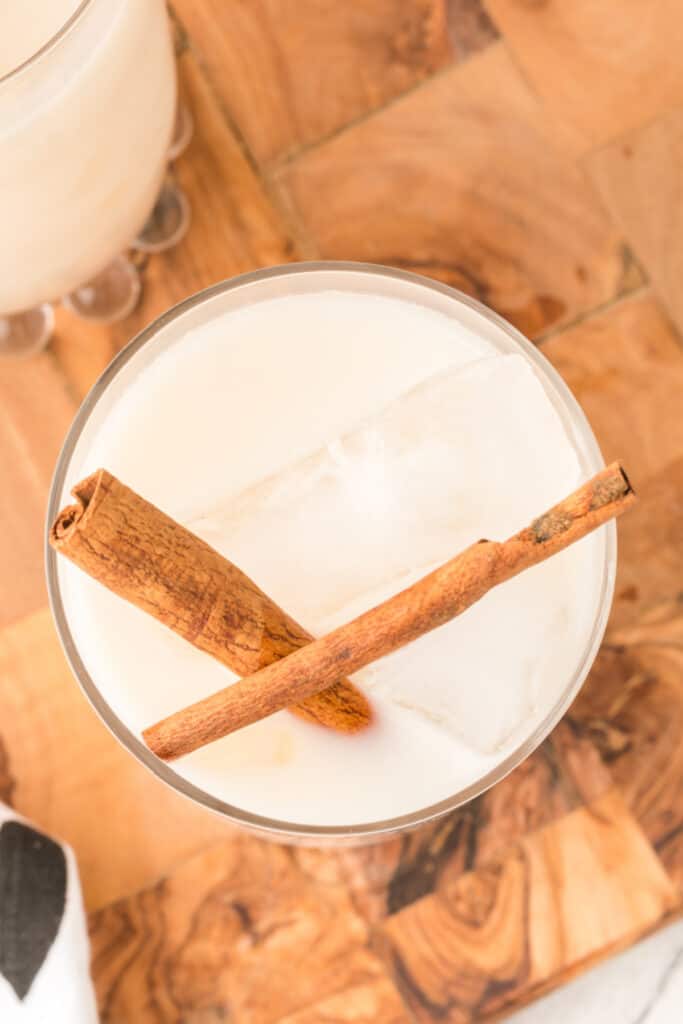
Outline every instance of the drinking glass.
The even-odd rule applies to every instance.
[[[60,299],[81,317],[107,323],[129,314],[139,297],[140,284],[136,268],[123,254],[130,246],[154,252],[176,243],[188,224],[189,210],[181,190],[165,179],[168,161],[185,145],[192,127],[188,112],[177,106],[176,72],[171,29],[164,0],[83,0],[54,36],[25,61],[0,78],[0,353],[20,354],[34,352],[47,342],[53,326],[52,302]],[[0,30],[11,33],[15,17],[18,32],[22,18],[9,11],[0,16]]]
[[[518,353],[530,362],[565,427],[585,478],[593,475],[604,466],[599,448],[586,418],[566,385],[543,355],[512,326],[478,302],[444,284],[395,269],[357,263],[317,262],[259,270],[215,285],[181,302],[152,323],[115,357],[86,398],[68,434],[56,468],[49,499],[48,524],[52,523],[63,506],[71,503],[67,483],[73,482],[72,463],[76,471],[101,424],[137,376],[168,348],[179,345],[194,328],[253,303],[285,295],[349,288],[355,292],[399,298],[453,317],[504,353]],[[571,704],[587,674],[603,636],[613,592],[616,560],[616,530],[612,521],[595,537],[598,543],[595,572],[597,596],[595,620],[583,650],[577,650],[560,697],[544,719],[509,756],[481,778],[438,803],[403,816],[364,824],[323,826],[308,825],[262,817],[242,808],[232,806],[187,781],[169,765],[156,758],[113,712],[87,670],[71,631],[60,576],[63,568],[50,546],[46,547],[48,591],[59,636],[74,673],[86,695],[108,727],[130,753],[175,790],[241,826],[268,838],[308,845],[357,844],[376,841],[432,821],[476,797],[505,776],[540,744]]]

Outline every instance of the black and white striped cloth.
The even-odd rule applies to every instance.
[[[34,828],[0,803],[0,1023],[9,1024],[96,1024],[98,1018],[89,969],[89,948],[79,879],[73,852]]]

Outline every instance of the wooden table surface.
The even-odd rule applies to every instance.
[[[177,0],[177,32],[182,89],[196,119],[196,137],[174,170],[193,203],[193,228],[179,247],[144,267],[145,297],[135,315],[113,328],[92,328],[60,311],[57,337],[47,353],[0,368],[0,797],[73,846],[78,856],[91,923],[94,973],[104,1022],[276,1023],[484,1021],[522,1004],[665,922],[680,910],[683,881],[683,467],[683,9],[673,0]],[[325,852],[279,847],[237,834],[215,817],[167,790],[121,750],[85,702],[65,666],[47,608],[42,567],[42,525],[49,479],[63,436],[80,399],[119,347],[167,306],[212,282],[259,266],[315,257],[368,260],[408,268],[456,285],[488,303],[532,337],[575,390],[608,457],[625,458],[642,500],[619,528],[620,560],[615,603],[605,643],[582,694],[549,740],[502,784],[429,830],[374,848]]]

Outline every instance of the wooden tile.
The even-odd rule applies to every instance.
[[[233,0],[176,0],[175,6],[207,68],[223,104],[258,161],[265,164],[324,137],[382,105],[449,62],[453,57],[442,0],[345,0],[253,0],[249,4]]]
[[[451,887],[429,896],[388,919],[377,932],[376,945],[391,968],[406,1002],[419,1021],[440,1020],[461,1023],[483,1020],[517,1006],[600,955],[647,931],[676,904],[673,888],[657,858],[614,789],[596,801],[518,843],[498,862],[457,879]]]
[[[293,855],[304,872],[321,885],[345,885],[351,893],[355,905],[368,920],[375,921],[451,884],[456,878],[489,861],[516,841],[603,794],[613,783],[593,743],[587,737],[578,735],[569,722],[562,722],[540,748],[507,777],[481,797],[450,815],[403,837],[369,847],[332,850],[294,849]]]
[[[683,100],[683,65],[679,57],[683,46],[683,21],[678,0],[576,0],[484,0],[487,7],[523,71],[553,118],[564,122],[576,132],[577,149],[584,151],[617,137]]]
[[[367,931],[342,890],[317,888],[297,869],[286,848],[241,836],[199,855],[154,887],[91,916],[94,975],[103,1023],[127,1020],[138,1022],[184,1019],[202,1021],[236,1020],[257,1024],[314,1024],[319,1021],[376,1021],[380,1024],[408,1024],[401,1002],[375,955],[366,947]]]
[[[118,350],[152,320],[172,305],[200,289],[221,280],[259,267],[287,262],[296,256],[296,248],[289,229],[274,206],[229,126],[192,54],[185,50],[179,62],[183,91],[195,119],[195,133],[189,147],[177,163],[176,176],[192,204],[192,221],[188,233],[178,246],[167,253],[151,256],[145,269],[143,299],[137,310],[122,323],[106,328],[80,322],[60,310],[55,350],[76,391],[82,396]]]
[[[679,330],[683,333],[683,300],[680,284],[683,273],[683,185],[680,172],[683,155],[683,108],[679,108],[591,155],[587,161],[587,166],[606,204],[640,258]],[[683,27],[680,7],[677,23]]]
[[[160,782],[118,745],[83,697],[64,660],[48,611],[43,611],[0,632],[0,737],[4,754],[2,777],[9,783],[14,806],[42,828],[69,842],[76,852],[88,907],[96,907],[140,888],[209,843],[231,833],[222,819],[190,803]]]
[[[401,266],[437,277],[478,297],[532,335],[572,319],[617,295],[622,289],[625,257],[621,239],[581,171],[563,154],[562,141],[502,46],[497,44],[418,89],[389,108],[279,170],[278,178],[323,257],[363,260]]]
[[[671,877],[676,881],[683,900],[683,686],[683,597],[682,593],[672,600],[653,607],[638,624],[611,630],[587,683],[571,710],[571,718],[598,746],[633,814],[654,846]]]
[[[542,349],[578,397],[593,427],[607,460],[622,457],[641,500],[619,523],[619,568],[612,624],[636,623],[652,604],[674,596],[681,590],[683,537],[683,349],[655,298],[647,293],[622,302],[543,343]]]
[[[3,360],[0,372],[0,627],[14,621],[44,605],[47,599],[44,581],[43,544],[45,513],[49,486],[55,462],[75,409],[75,404],[69,396],[64,379],[51,356],[44,353],[26,360]]]

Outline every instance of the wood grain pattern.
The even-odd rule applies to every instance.
[[[49,484],[62,441],[76,407],[50,354],[44,354],[26,361],[3,361],[0,376],[0,552],[0,628],[44,606],[46,602],[43,561],[44,518]]]
[[[441,279],[483,300],[531,336],[566,322],[608,301],[633,282],[620,232],[613,227],[582,173],[567,155],[563,133],[552,123],[501,45],[497,44],[428,83],[390,107],[281,169],[277,178],[323,257],[364,260],[403,267]]]
[[[249,4],[231,0],[176,0],[175,6],[217,88],[222,103],[257,160],[264,165],[335,132],[339,128],[381,106],[453,59],[442,0],[345,0],[253,0]]]
[[[601,796],[612,786],[612,777],[581,724],[565,718],[536,751],[503,780],[476,800],[434,823],[398,838],[368,847],[329,849],[295,848],[291,853],[303,871],[320,885],[343,885],[350,891],[354,905],[367,920],[375,922],[452,883],[456,878],[492,861],[515,842]]]
[[[298,870],[286,848],[241,837],[194,858],[169,879],[127,901],[115,904],[90,917],[94,972],[103,1023],[125,1021],[233,1020],[269,1024],[285,1020],[309,1024],[321,1020],[371,1020],[383,1024],[407,1024],[408,1018],[377,957],[367,947],[367,926],[353,910],[343,889],[319,889]]]
[[[632,517],[623,519],[619,534],[619,562],[614,605],[605,644],[586,685],[570,713],[572,723],[597,746],[632,811],[679,885],[683,885],[683,768],[681,737],[683,730],[683,689],[682,680],[683,614],[681,595],[683,560],[683,346],[653,295],[645,292],[547,341],[542,348],[576,393],[588,415],[606,456],[627,444],[641,500]]]
[[[195,120],[195,133],[189,147],[176,164],[175,175],[188,197],[193,211],[190,231],[178,247],[144,261],[142,302],[129,318],[108,328],[80,322],[64,310],[58,310],[58,329],[53,348],[74,392],[81,398],[118,350],[159,314],[194,292],[222,279],[263,266],[288,262],[298,254],[292,232],[272,202],[265,184],[257,177],[236,136],[220,111],[211,89],[191,52],[184,50],[179,63],[182,89]]]
[[[608,208],[642,261],[647,266],[651,278],[679,330],[683,332],[683,300],[680,283],[683,272],[683,186],[680,173],[683,160],[683,109],[679,106],[674,111],[632,132],[589,156],[587,166]],[[683,103],[683,86],[680,99]]]
[[[675,597],[681,588],[681,556],[683,536],[683,418],[680,399],[683,394],[683,348],[653,295],[648,293],[626,300],[545,342],[542,349],[574,391],[587,414],[607,460],[619,451],[628,451],[630,470],[640,501],[633,513],[621,521],[619,532],[619,567],[612,624],[637,623],[654,603]]]
[[[683,46],[683,21],[678,0],[599,0],[485,0],[486,6],[524,72],[554,119],[570,127],[575,134],[576,152],[583,152],[610,140],[683,101],[683,67],[678,57]]]
[[[611,790],[587,809],[581,808],[520,842],[496,862],[455,880],[454,884],[422,900],[387,920],[376,933],[376,947],[390,966],[400,990],[418,1021],[482,1021],[543,991],[546,985],[625,941],[655,924],[675,906],[675,895],[668,877],[615,790]]]
[[[637,624],[610,631],[588,682],[571,711],[572,719],[599,749],[633,814],[639,822],[683,896],[683,683],[683,593],[655,607]]]
[[[417,1020],[481,1021],[544,990],[550,984],[663,920],[676,904],[674,887],[614,788],[593,802],[591,809],[580,808],[507,847],[486,864],[443,882],[437,891],[395,912],[370,930],[355,909],[344,884],[310,879],[290,850],[241,836],[197,856],[164,881],[91,915],[94,973],[103,1021],[180,1021],[185,1013],[197,1014],[197,1020],[302,1021],[408,1021],[396,989]]]
[[[119,746],[81,695],[61,652],[49,612],[44,610],[0,632],[0,737],[4,751],[3,786],[18,811],[33,820],[37,826],[70,843],[76,853],[87,906],[93,909],[145,886],[215,840],[232,834],[227,823],[188,802],[161,783]]]

